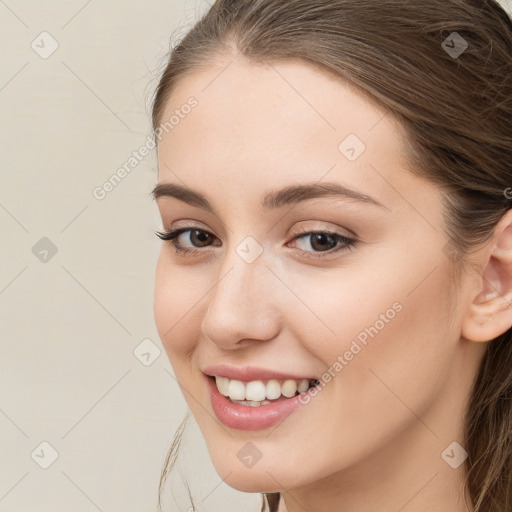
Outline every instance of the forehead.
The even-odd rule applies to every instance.
[[[263,184],[273,187],[300,181],[338,180],[379,196],[384,202],[392,200],[393,191],[381,176],[394,172],[394,179],[417,179],[407,172],[404,159],[406,140],[401,127],[385,109],[370,101],[352,85],[300,60],[263,64],[256,64],[240,59],[227,59],[181,79],[167,103],[160,120],[163,124],[173,116],[180,118],[168,133],[164,133],[158,147],[160,181],[175,181],[176,175],[184,178],[187,183],[207,188],[221,183],[248,188],[259,187]],[[193,109],[183,107],[193,96],[197,102]]]

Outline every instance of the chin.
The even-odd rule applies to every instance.
[[[242,492],[253,493],[266,493],[283,491],[282,489],[296,486],[299,475],[295,474],[278,461],[274,464],[264,463],[263,459],[259,461],[251,467],[245,467],[243,463],[238,463],[238,458],[236,466],[231,463],[232,458],[227,458],[225,454],[219,453],[217,458],[212,459],[216,471],[220,478],[224,480],[226,484],[235,489]]]
[[[249,471],[238,473],[233,472],[225,481],[229,486],[239,491],[249,493],[269,493],[282,491],[283,486],[278,484],[270,475],[263,473],[254,474]],[[280,482],[279,475],[276,475],[276,479]]]

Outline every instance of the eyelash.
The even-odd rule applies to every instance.
[[[291,241],[304,237],[305,235],[326,234],[333,238],[337,242],[343,242],[343,245],[334,250],[323,251],[315,252],[298,249],[301,256],[306,258],[315,259],[325,258],[324,254],[332,255],[344,251],[348,251],[356,246],[356,240],[335,232],[327,231],[313,231],[304,229],[300,229]],[[189,231],[199,231],[214,236],[214,235],[205,230],[194,227],[184,227],[162,232],[156,230],[155,235],[162,240],[171,242],[176,254],[180,254],[184,256],[193,256],[204,251],[198,248],[189,249],[182,246],[175,240],[182,234]]]

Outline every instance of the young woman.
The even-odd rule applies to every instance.
[[[241,491],[263,493],[262,510],[297,512],[425,511],[448,512],[503,512],[512,511],[512,206],[512,21],[495,0],[218,0],[173,50],[158,86],[153,107],[153,127],[158,146],[158,182],[154,190],[164,229],[156,234],[164,240],[156,272],[155,315],[158,331],[186,400],[206,441],[215,469],[227,484]],[[174,461],[181,428],[167,458]]]

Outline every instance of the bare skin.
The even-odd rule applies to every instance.
[[[464,463],[453,469],[441,455],[453,441],[463,445],[462,427],[464,407],[487,343],[510,327],[512,316],[504,298],[510,298],[512,267],[511,215],[503,218],[492,239],[478,250],[459,281],[452,281],[453,262],[447,255],[442,215],[441,193],[438,187],[412,174],[403,158],[407,147],[401,128],[392,118],[345,83],[299,61],[259,66],[239,58],[222,60],[183,79],[169,99],[162,120],[166,120],[193,95],[199,103],[158,145],[159,183],[180,183],[204,195],[214,208],[215,214],[170,196],[156,199],[165,229],[187,227],[211,233],[211,244],[200,246],[190,230],[180,235],[179,244],[198,251],[191,255],[176,254],[170,241],[162,243],[155,284],[155,321],[164,346],[190,408],[204,436],[216,470],[229,486],[248,492],[283,492],[284,502],[279,510],[290,512],[398,512],[473,512],[472,503],[463,498]],[[321,378],[367,327],[385,325],[350,359],[312,400],[274,427],[257,432],[228,428],[218,420],[212,408],[201,369],[210,364],[250,365]],[[292,185],[333,182],[370,197],[379,204],[338,196],[326,196],[267,211],[259,204],[267,192]],[[354,246],[333,243],[323,251],[312,239],[311,232],[336,233],[355,240]],[[256,240],[263,253],[249,265],[235,250],[250,235]],[[357,159],[350,161],[338,146],[351,133],[367,146]],[[249,440],[263,455],[253,467],[247,468],[236,455]],[[455,447],[455,458],[464,453]]]

